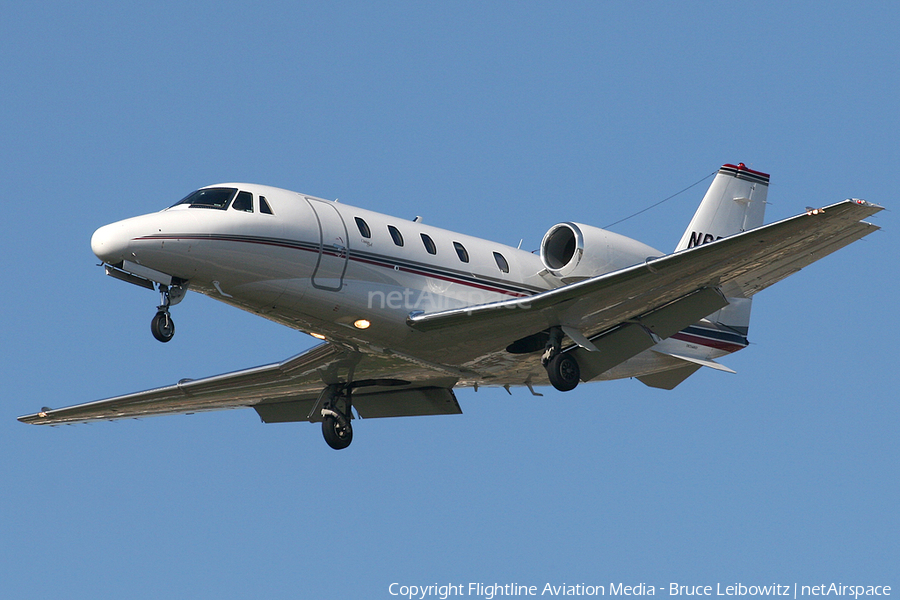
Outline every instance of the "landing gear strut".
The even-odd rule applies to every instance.
[[[550,331],[550,337],[547,343],[545,351],[541,359],[542,365],[546,368],[550,382],[558,391],[570,391],[578,385],[580,378],[580,369],[577,361],[571,353],[561,353],[561,345],[563,333],[560,327],[552,327]]]

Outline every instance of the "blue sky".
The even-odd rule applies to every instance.
[[[898,586],[898,400],[895,383],[898,293],[896,211],[874,217],[883,230],[757,295],[748,349],[724,360],[738,375],[702,370],[670,393],[631,380],[583,385],[569,394],[483,389],[458,392],[464,416],[361,421],[351,449],[332,452],[314,424],[262,425],[252,410],[51,428],[27,427],[14,418],[44,406],[63,406],[279,360],[313,345],[308,337],[193,294],[175,309],[178,336],[161,345],[148,332],[157,296],[104,276],[89,248],[90,235],[102,224],[164,208],[199,186],[225,181],[262,182],[365,207],[532,249],[551,225],[564,220],[606,226],[675,193],[730,161],[772,174],[767,221],[857,196],[896,209],[900,80],[899,9],[886,3],[412,3],[198,3],[30,2],[6,7],[0,27],[0,179],[6,186],[3,403],[0,413],[0,595],[11,598],[391,598],[389,584],[467,583],[700,585],[834,583]],[[613,229],[667,251],[674,248],[704,191],[701,185]]]

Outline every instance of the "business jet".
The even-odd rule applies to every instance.
[[[164,210],[103,226],[94,233],[90,244],[109,276],[159,293],[160,303],[151,322],[152,335],[167,343],[176,331],[171,311],[191,290],[316,337],[323,342],[281,362],[58,409],[47,408],[18,418],[21,422],[46,425],[252,407],[264,423],[321,422],[325,441],[336,450],[352,443],[352,419],[462,413],[453,389],[520,386],[539,396],[535,388],[549,384],[564,393],[582,382],[632,378],[652,387],[671,390],[702,367],[733,373],[717,359],[746,347],[752,295],[879,228],[861,220],[883,209],[864,200],[850,199],[763,226],[769,175],[741,165],[724,164],[717,172],[675,251],[669,254],[610,231],[571,221],[550,226],[536,254],[501,244],[327,200],[262,185],[230,183],[201,188]]]

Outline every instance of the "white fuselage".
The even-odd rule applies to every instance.
[[[427,333],[411,330],[406,321],[410,312],[421,311],[428,313],[532,295],[568,283],[548,272],[538,255],[509,246],[338,203],[267,186],[244,184],[222,184],[211,188],[231,188],[252,194],[252,206],[212,208],[179,204],[162,211],[117,222],[98,229],[92,239],[92,249],[103,262],[112,265],[135,264],[186,283],[190,289],[296,329],[375,353],[388,349],[442,364],[464,365],[467,359],[464,340],[442,340],[440,332]],[[594,252],[594,275],[623,268],[663,254],[639,242],[605,231],[605,254]],[[626,362],[607,378],[634,376]],[[711,348],[708,358],[728,353]],[[509,368],[495,361],[497,369]]]

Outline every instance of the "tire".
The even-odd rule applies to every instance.
[[[572,390],[578,385],[580,378],[580,369],[578,364],[574,357],[566,353],[561,353],[553,357],[547,365],[548,376],[551,383],[556,389],[563,392]]]
[[[342,427],[337,419],[332,416],[326,416],[322,423],[323,436],[327,444],[332,448],[336,450],[347,448],[352,441],[352,426],[348,423],[346,428]]]
[[[151,321],[151,331],[155,339],[161,342],[165,343],[171,340],[174,335],[175,329],[174,322],[169,314],[162,312],[158,312]]]

